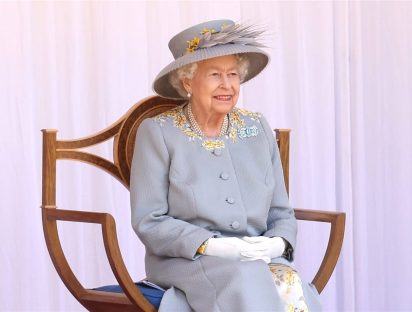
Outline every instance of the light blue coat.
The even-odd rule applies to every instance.
[[[262,261],[242,262],[215,257],[197,255],[196,251],[203,242],[213,236],[279,236],[285,238],[294,249],[296,242],[296,221],[286,193],[278,148],[269,125],[261,115],[237,108],[230,113],[229,136],[215,140],[204,140],[191,130],[180,106],[179,107],[155,117],[144,120],[138,129],[131,172],[131,203],[133,228],[146,248],[146,272],[149,280],[168,289],[161,303],[160,311],[196,311],[200,312],[229,311],[283,311],[282,307],[267,264]],[[319,310],[316,291],[304,284],[304,292],[311,311]],[[290,263],[282,258],[275,258],[272,262]]]

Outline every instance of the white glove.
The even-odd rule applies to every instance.
[[[284,253],[286,246],[284,240],[280,237],[273,237],[258,236],[254,237],[243,237],[242,239],[246,242],[250,243],[254,247],[252,250],[242,251],[241,256],[250,261],[261,259],[268,263],[270,262],[270,259],[280,257]]]
[[[248,252],[257,251],[255,244],[251,244],[246,241],[239,238],[233,237],[221,237],[217,238],[211,238],[208,240],[206,248],[203,255],[215,256],[229,259],[238,260],[242,260],[242,259],[250,261],[249,257],[242,256],[242,252]]]

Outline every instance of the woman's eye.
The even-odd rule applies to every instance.
[[[236,72],[231,72],[227,75],[230,77],[234,77],[238,76],[238,73]]]

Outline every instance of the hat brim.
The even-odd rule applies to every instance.
[[[153,84],[153,90],[159,95],[166,98],[177,99],[182,99],[182,97],[173,86],[169,83],[169,74],[175,70],[185,65],[221,56],[237,54],[247,54],[248,56],[249,64],[248,71],[243,83],[253,78],[261,72],[265,68],[269,61],[269,56],[262,50],[253,46],[250,46],[238,44],[225,44],[197,50],[191,53],[186,54],[166,66],[157,76]]]

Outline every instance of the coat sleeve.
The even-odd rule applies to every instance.
[[[174,218],[168,215],[168,199],[169,177],[170,159],[161,127],[154,119],[145,119],[137,130],[132,164],[130,182],[131,209],[132,227],[148,251],[158,256],[179,257],[195,260],[197,248],[206,240],[214,235],[210,231],[182,220]]]
[[[267,230],[263,235],[270,237],[277,236],[282,237],[287,240],[293,249],[296,247],[297,224],[294,212],[290,205],[289,200],[284,181],[283,171],[278,146],[274,137],[273,132],[265,118],[261,116],[261,123],[265,132],[270,148],[272,163],[272,172],[275,183],[275,187],[271,203],[271,205],[267,221]]]

